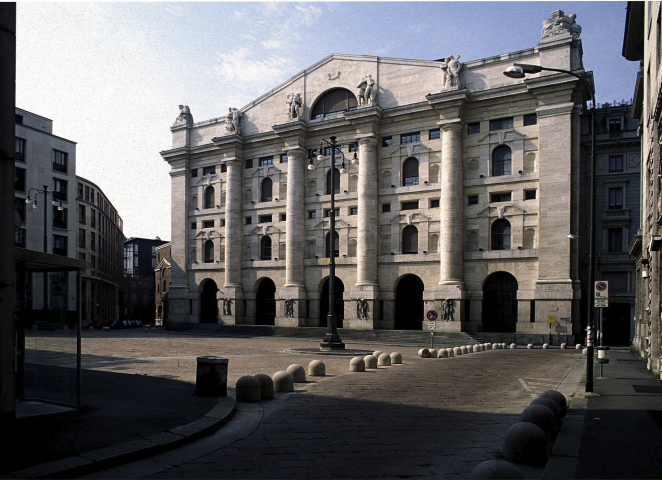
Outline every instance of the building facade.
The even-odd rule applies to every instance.
[[[645,359],[648,369],[662,377],[662,333],[660,327],[662,311],[661,301],[662,259],[660,253],[662,246],[662,204],[661,185],[662,171],[659,142],[662,129],[660,113],[662,109],[662,50],[660,46],[662,39],[661,2],[628,2],[623,48],[623,56],[628,60],[640,62],[640,69],[635,82],[632,116],[640,120],[641,150],[641,206],[640,229],[630,243],[629,251],[636,259],[636,304],[633,348]]]
[[[157,325],[163,325],[164,321],[168,321],[168,308],[167,304],[169,287],[171,282],[171,265],[170,261],[171,253],[171,244],[167,243],[155,248],[157,265],[154,271],[155,279],[155,317]]]
[[[518,81],[502,74],[514,61],[583,72],[582,46],[574,16],[556,10],[543,24],[540,43],[527,50],[461,63],[457,55],[434,61],[332,54],[239,110],[231,108],[226,116],[196,123],[185,105],[172,128],[173,147],[161,154],[171,167],[172,203],[172,282],[169,293],[169,326],[204,322],[309,326],[326,326],[330,254],[336,257],[335,293],[340,327],[359,329],[426,329],[479,332],[485,337],[539,341],[552,333],[555,344],[580,336],[582,288],[578,246],[566,236],[580,230],[583,209],[579,192],[586,166],[581,160],[580,116],[588,96],[579,80],[566,74],[543,72]],[[342,146],[335,155],[336,167],[332,174],[331,136]],[[335,211],[330,210],[332,175],[335,186]],[[336,238],[330,238],[330,215],[334,215]],[[427,314],[437,311],[438,319],[430,326]]]
[[[25,110],[15,108],[15,210],[20,218],[20,224],[15,233],[15,247],[73,258],[77,258],[76,245],[76,220],[70,217],[75,212],[76,184],[76,142],[53,135],[53,121]],[[25,306],[25,310],[51,310],[76,311],[76,283],[75,276],[66,272],[55,272],[47,273],[35,272],[28,274],[24,291],[25,297],[19,304]]]
[[[123,259],[124,283],[124,303],[121,308],[124,318],[140,320],[147,324],[155,322],[155,277],[154,273],[157,263],[156,248],[167,243],[158,238],[154,239],[131,237],[124,242]]]
[[[81,301],[82,321],[84,325],[96,322],[111,322],[119,319],[120,311],[119,307],[124,275],[123,266],[123,249],[125,238],[123,234],[123,223],[115,208],[97,185],[82,177],[76,176],[77,247],[77,259],[89,262],[89,267],[83,275],[81,286]]]

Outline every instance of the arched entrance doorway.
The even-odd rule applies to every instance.
[[[343,301],[344,286],[343,282],[337,277],[335,277],[334,290],[335,299],[334,306],[334,312],[336,316],[336,328],[343,328],[344,310],[344,299]],[[320,314],[319,322],[319,326],[324,327],[328,327],[327,318],[329,311],[329,278],[327,277],[324,281],[320,297],[320,306],[319,310]]]
[[[217,323],[218,307],[217,296],[218,288],[216,283],[212,279],[207,279],[203,281],[200,297],[200,323]]]
[[[256,319],[255,321],[257,325],[275,325],[276,307],[276,302],[275,297],[276,287],[273,281],[269,278],[264,278],[259,281],[256,294]]]
[[[411,274],[407,274],[398,281],[396,289],[395,304],[395,329],[404,330],[422,330],[424,311],[423,293],[424,289],[424,283],[418,276]]]
[[[516,328],[518,312],[517,297],[518,283],[514,276],[505,272],[496,272],[488,277],[484,284],[482,310],[482,321],[483,331],[490,332],[495,332],[512,333],[516,332]]]

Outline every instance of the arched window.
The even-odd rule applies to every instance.
[[[334,193],[339,195],[340,191],[340,173],[337,167],[334,171]],[[326,194],[329,195],[331,194],[331,169],[327,173],[327,179]]]
[[[419,163],[417,159],[412,157],[404,161],[403,168],[403,181],[402,185],[406,186],[418,184],[419,180]]]
[[[215,191],[213,186],[209,186],[205,191],[205,207],[203,208],[214,208]]]
[[[273,184],[271,178],[267,178],[263,180],[262,185],[261,198],[261,202],[267,202],[272,201],[272,192]]]
[[[492,156],[492,176],[511,175],[511,167],[512,161],[511,156],[511,150],[509,146],[502,145],[494,149]]]
[[[260,258],[262,260],[271,260],[271,254],[272,244],[270,236],[264,236],[261,241]]]
[[[334,232],[334,239],[333,243],[334,257],[339,257],[339,236],[338,232]],[[330,231],[327,235],[326,240],[326,257],[330,259],[331,240],[331,236]]]
[[[352,110],[356,110],[358,104],[355,95],[349,90],[342,88],[337,88],[328,91],[321,97],[317,101],[314,105],[311,112],[311,119],[317,119],[340,114],[342,112]]]
[[[207,240],[204,245],[205,257],[204,262],[207,263],[213,263],[214,261],[214,244],[212,240]]]
[[[504,219],[497,219],[492,225],[491,231],[492,235],[491,248],[493,250],[507,250],[511,248],[511,227],[509,222]]]
[[[415,226],[409,225],[403,229],[402,238],[402,254],[418,254],[418,231]]]

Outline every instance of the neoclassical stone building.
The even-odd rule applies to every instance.
[[[587,173],[580,159],[580,117],[587,95],[580,81],[568,74],[545,72],[517,81],[502,74],[514,61],[583,72],[582,48],[575,17],[556,10],[544,23],[539,45],[526,50],[461,63],[459,55],[433,61],[333,54],[243,107],[220,117],[195,123],[186,105],[172,127],[173,145],[161,155],[172,167],[172,281],[169,294],[169,325],[209,322],[231,324],[272,324],[284,326],[324,326],[326,322],[330,252],[336,256],[336,295],[340,327],[357,329],[428,329],[427,311],[439,312],[433,329],[442,331],[494,332],[538,339],[553,333],[555,344],[580,334],[581,301],[577,244],[567,239],[583,222],[580,176]],[[321,140],[334,136],[342,147],[336,155],[335,238],[329,237],[331,150]]]

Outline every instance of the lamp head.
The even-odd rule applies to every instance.
[[[507,68],[503,73],[506,76],[519,79],[524,78],[528,74],[533,74],[541,72],[544,68],[538,65],[523,64],[519,63],[516,63],[512,66]]]

